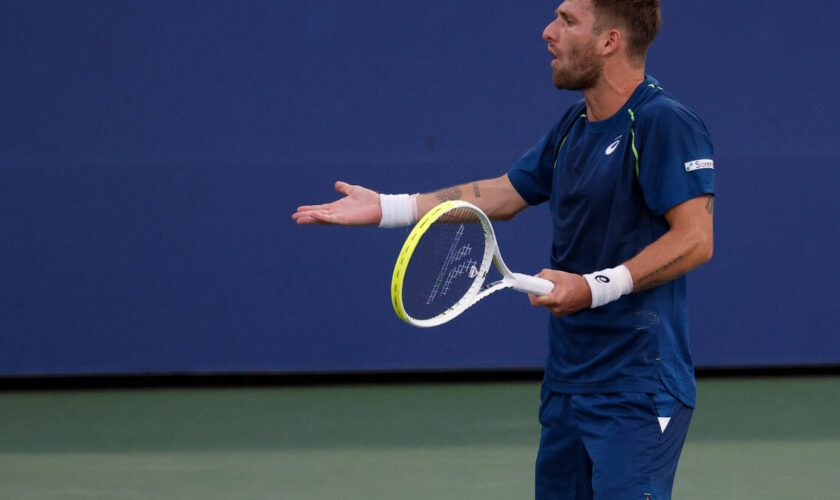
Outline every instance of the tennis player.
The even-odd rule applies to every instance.
[[[554,19],[542,32],[552,58],[553,82],[557,88],[582,91],[583,99],[568,109],[556,125],[503,176],[420,195],[386,195],[338,181],[334,187],[346,196],[330,204],[300,207],[293,217],[296,222],[394,227],[412,224],[441,200],[462,199],[475,204],[496,220],[508,220],[528,206],[549,202],[554,234],[550,268],[538,274],[556,284],[549,296],[530,296],[531,305],[549,308],[552,314],[549,332],[550,351],[541,394],[541,441],[536,463],[536,498],[541,499],[668,499],[695,402],[695,383],[688,338],[688,312],[685,274],[712,258],[714,173],[713,148],[708,131],[698,117],[664,91],[659,82],[645,74],[646,54],[662,22],[658,0],[566,0],[556,10]]]

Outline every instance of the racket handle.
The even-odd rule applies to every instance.
[[[512,273],[513,280],[513,289],[525,293],[529,293],[537,295],[547,295],[554,289],[554,283],[548,280],[533,276],[517,273]]]

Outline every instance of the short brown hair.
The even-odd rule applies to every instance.
[[[661,12],[659,0],[592,0],[596,19],[595,26],[596,33],[608,28],[619,26],[628,30],[628,53],[631,57],[643,58],[656,36],[661,24]]]

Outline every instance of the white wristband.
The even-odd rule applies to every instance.
[[[628,269],[623,264],[615,268],[610,268],[583,276],[589,285],[592,297],[592,301],[591,308],[596,308],[619,299],[622,296],[631,293],[633,289],[633,284],[632,277]]]
[[[416,196],[407,194],[393,195],[379,194],[382,217],[379,226],[381,228],[393,228],[407,226],[414,224],[417,219],[417,207]]]

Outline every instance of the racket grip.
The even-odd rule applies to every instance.
[[[548,280],[533,276],[517,273],[512,273],[514,280],[513,289],[525,293],[529,293],[537,295],[547,295],[554,289],[554,283]]]

